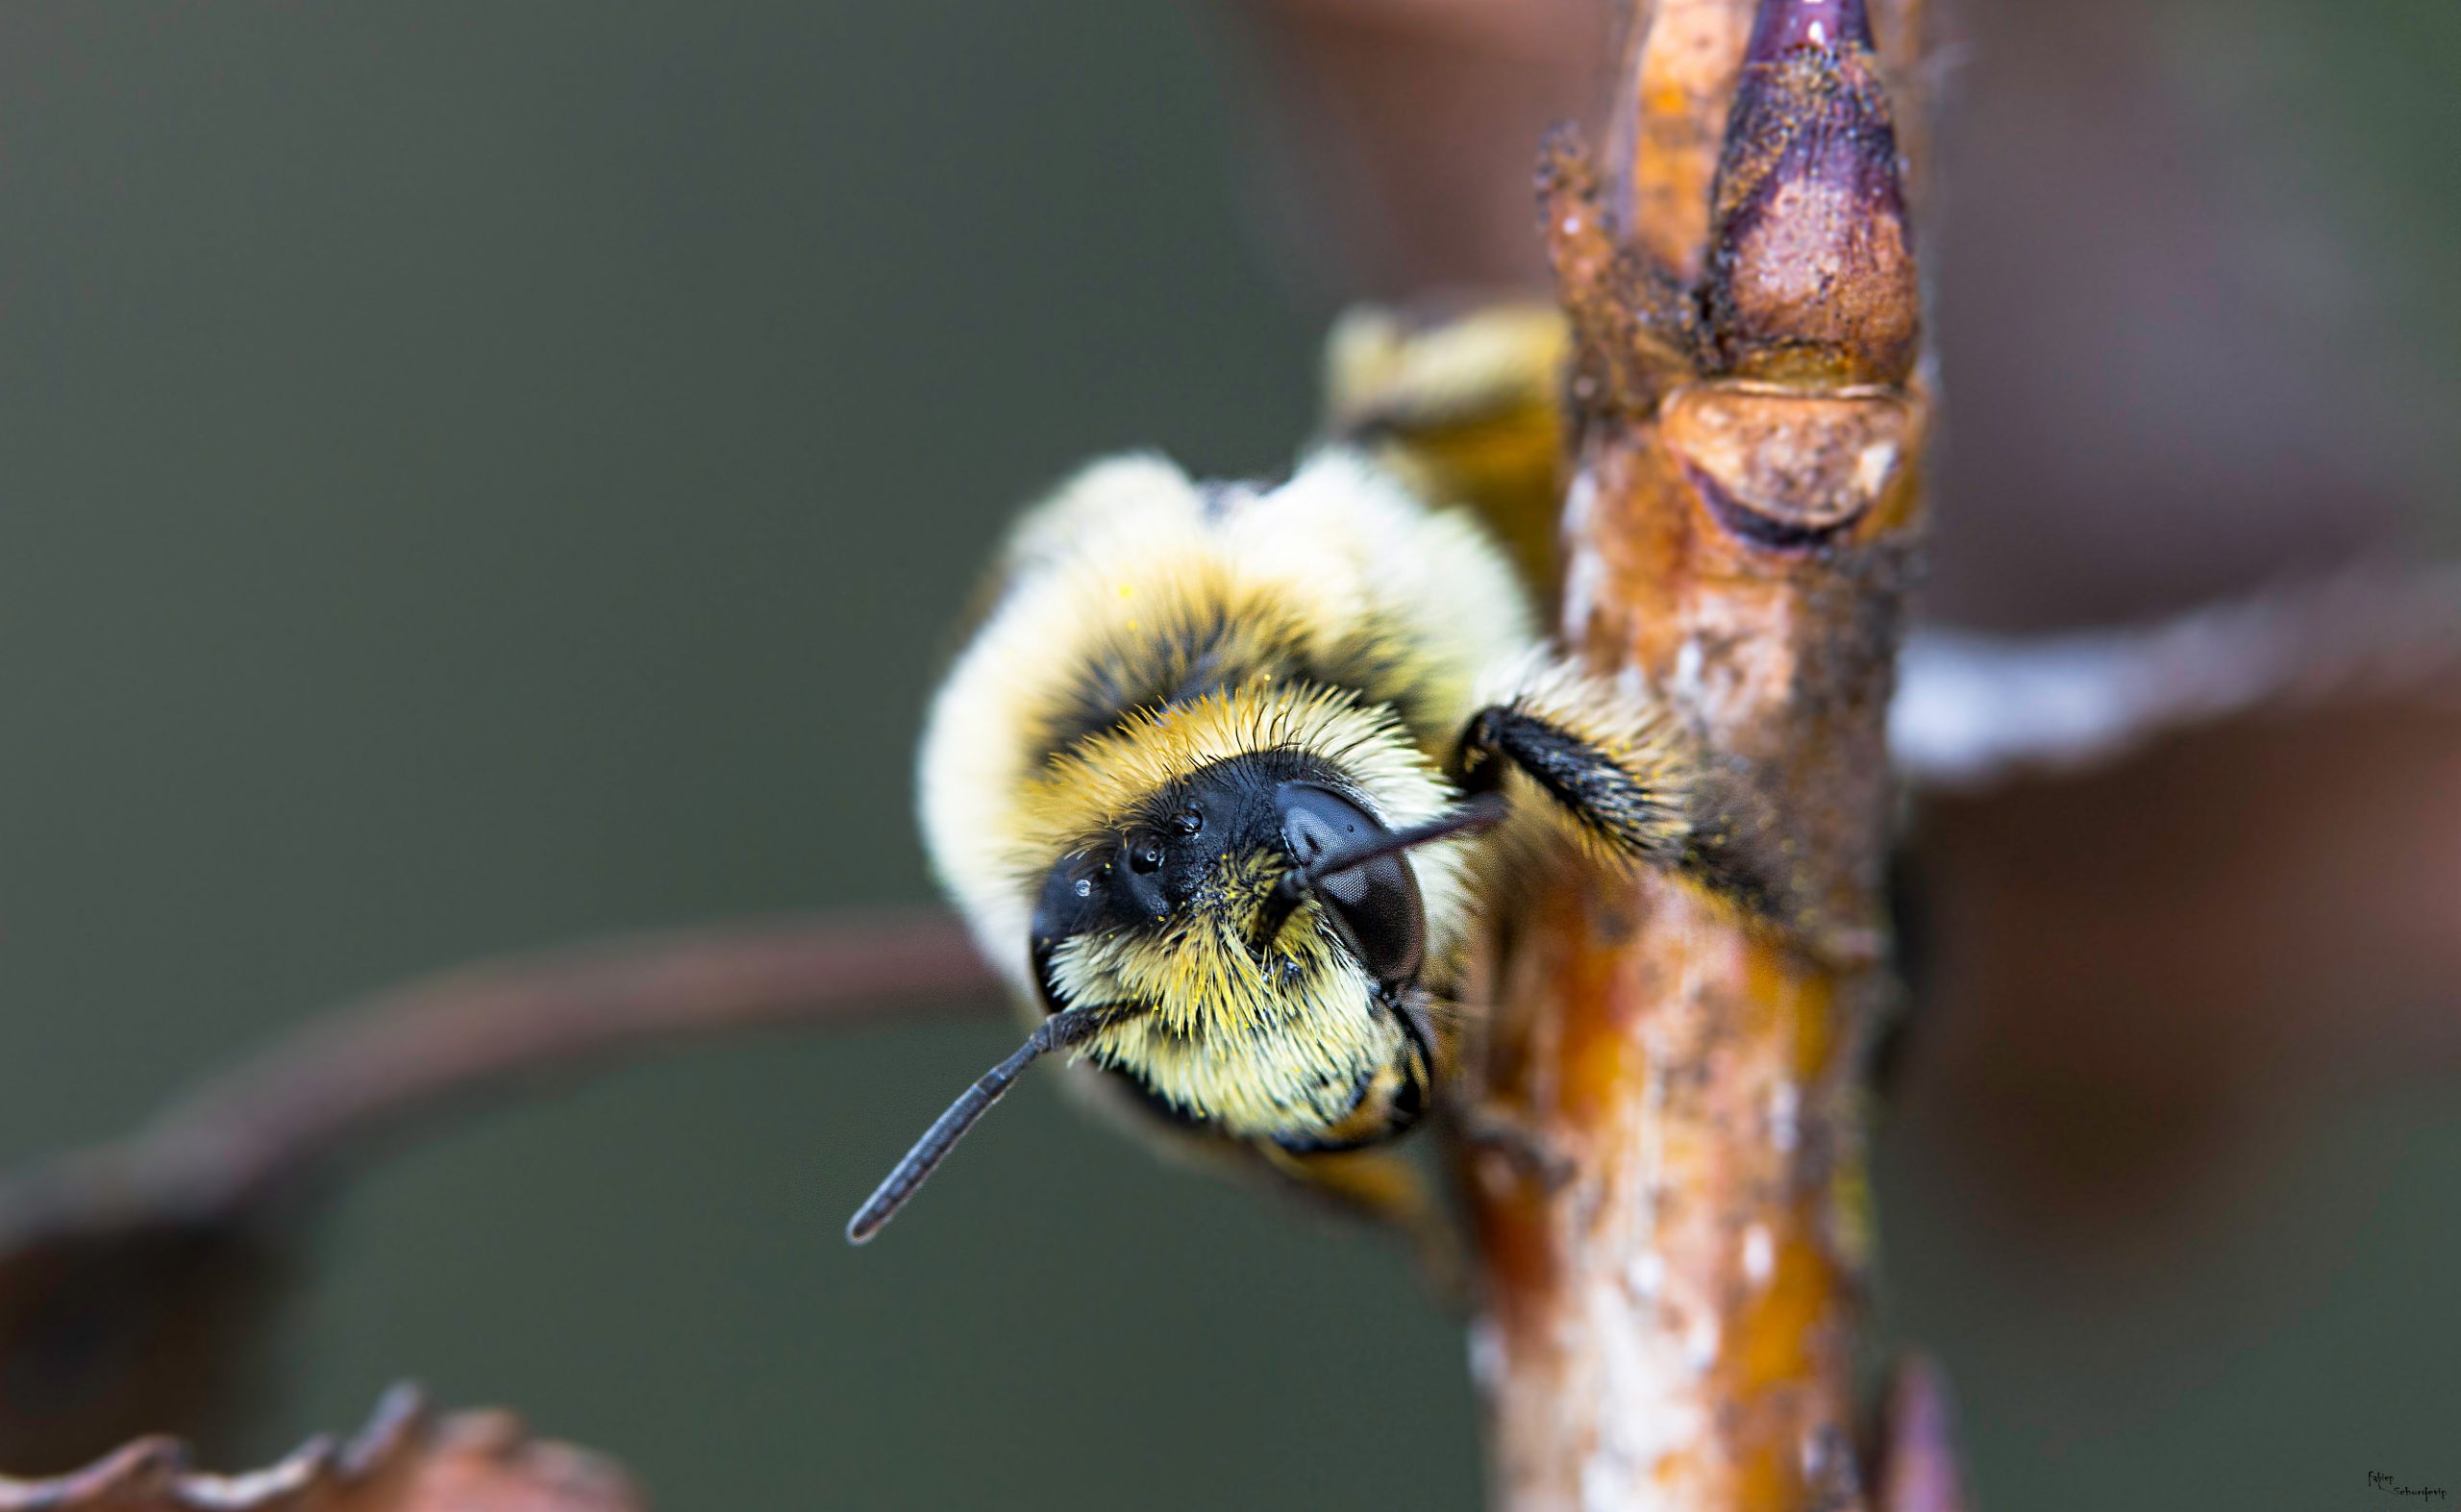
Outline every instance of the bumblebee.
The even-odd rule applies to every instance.
[[[1333,1201],[1399,1217],[1413,1186],[1377,1156],[1433,1111],[1461,1065],[1467,1006],[1460,998],[1482,925],[1534,854],[1570,844],[1613,866],[1697,864],[1695,797],[1681,742],[1650,702],[1582,673],[1541,642],[1523,578],[1473,513],[1424,503],[1427,472],[1398,468],[1364,440],[1324,447],[1278,487],[1194,481],[1162,458],[1135,455],[1092,464],[1021,519],[999,560],[993,604],[932,705],[920,758],[921,824],[936,874],[1033,1021],[1026,1043],[959,1096],[853,1218],[849,1239],[871,1238],[1033,1058],[1069,1048],[1111,1093],[1187,1146],[1276,1174]]]

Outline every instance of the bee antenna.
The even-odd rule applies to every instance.
[[[1099,1027],[1102,1015],[1090,1007],[1064,1010],[1044,1020],[1018,1049],[968,1087],[929,1128],[856,1212],[845,1229],[850,1244],[867,1243],[907,1202],[957,1143],[1006,1092],[1029,1064],[1046,1053],[1076,1044]]]
[[[1452,812],[1401,830],[1386,833],[1346,849],[1330,852],[1306,865],[1284,872],[1265,902],[1261,941],[1269,944],[1279,933],[1300,902],[1326,879],[1363,864],[1441,839],[1494,828],[1504,816],[1504,799],[1501,793],[1484,793],[1472,798]]]

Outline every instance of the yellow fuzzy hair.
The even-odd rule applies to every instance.
[[[1078,937],[1062,947],[1054,968],[1071,1002],[1133,1001],[1147,1008],[1099,1031],[1084,1051],[1097,1063],[1131,1068],[1155,1094],[1235,1135],[1270,1136],[1333,1126],[1351,1109],[1360,1079],[1395,1061],[1403,1032],[1390,1015],[1373,1009],[1374,984],[1321,921],[1315,904],[1305,904],[1265,956],[1255,953],[1252,928],[1274,876],[1231,861],[1207,885],[1223,894],[1219,905],[1184,909],[1164,933]]]
[[[1335,765],[1389,827],[1398,829],[1434,819],[1447,808],[1451,791],[1434,763],[1388,708],[1361,706],[1350,692],[1301,683],[1275,684],[1261,675],[1242,687],[1212,693],[1179,706],[1135,711],[1113,730],[1085,739],[1051,760],[1020,795],[1020,862],[1038,871],[1056,857],[1109,835],[1139,800],[1211,763],[1250,752],[1285,751],[1308,754]]]
[[[1479,677],[1532,645],[1529,607],[1510,567],[1472,519],[1425,508],[1360,457],[1340,450],[1317,456],[1282,487],[1220,503],[1162,459],[1143,455],[1094,464],[1019,524],[1003,560],[1007,580],[986,621],[944,682],[928,721],[920,769],[923,830],[936,869],[992,960],[1029,994],[1028,925],[1040,876],[1057,857],[1193,760],[1277,740],[1337,758],[1387,824],[1406,824],[1437,812],[1448,794],[1433,766],[1471,711]],[[1076,732],[1086,669],[1108,658],[1169,674],[1177,626],[1226,622],[1261,650],[1307,666],[1342,661],[1380,667],[1398,708],[1390,712],[1305,685],[1253,682],[1106,728]],[[1439,909],[1457,915],[1457,866],[1430,855],[1422,871],[1433,947]]]
[[[1471,506],[1509,549],[1530,584],[1550,588],[1557,571],[1556,539],[1564,482],[1565,421],[1563,392],[1571,345],[1569,326],[1557,305],[1550,303],[1487,306],[1430,321],[1367,306],[1346,312],[1329,337],[1325,358],[1325,423],[1329,433],[1373,448],[1379,460],[1430,500]]]

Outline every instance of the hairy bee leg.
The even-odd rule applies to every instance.
[[[1611,867],[1649,865],[1680,872],[1729,904],[1784,930],[1821,958],[1844,962],[1868,960],[1886,943],[1860,923],[1826,919],[1806,901],[1790,896],[1781,830],[1749,788],[1704,764],[1670,722],[1649,705],[1560,660],[1520,674],[1515,694],[1477,711],[1462,730],[1447,772],[1472,797],[1501,789],[1511,770],[1521,772],[1548,800],[1546,805],[1583,852]]]
[[[1508,771],[1519,771],[1543,792],[1583,851],[1611,866],[1652,865],[1679,872],[1730,905],[1784,932],[1811,955],[1841,968],[1867,966],[1887,953],[1887,935],[1861,921],[1835,919],[1791,889],[1783,833],[1758,797],[1727,776],[1705,769],[1678,738],[1588,683],[1571,683],[1588,702],[1568,701],[1560,675],[1552,699],[1542,706],[1535,697],[1481,708],[1466,725],[1449,770],[1457,785],[1473,797],[1499,789]]]
[[[1618,729],[1609,716],[1593,723],[1518,701],[1484,707],[1471,717],[1458,738],[1449,774],[1465,794],[1476,796],[1500,790],[1508,770],[1522,771],[1597,848],[1619,859],[1672,865],[1685,860],[1693,827],[1690,813],[1692,782],[1671,742],[1644,725]]]

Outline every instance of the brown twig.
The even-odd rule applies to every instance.
[[[761,1028],[857,1024],[910,1013],[917,1005],[991,1002],[992,979],[956,922],[936,910],[901,913],[828,914],[679,931],[469,966],[381,994],[336,1013],[203,1087],[161,1117],[137,1141],[135,1158],[192,1191],[237,1202],[311,1176],[408,1122],[528,1077],[672,1042]]]
[[[1762,906],[1747,911],[1687,880],[1651,875],[1626,886],[1567,874],[1537,892],[1515,918],[1487,1068],[1486,1111],[1554,1158],[1541,1162],[1476,1153],[1466,1174],[1485,1269],[1481,1338],[1501,1505],[1516,1509],[1783,1509],[1865,1506],[1852,1382],[1864,1227],[1854,1087],[1869,1024],[1892,989],[1877,950],[1891,793],[1883,722],[1920,520],[1916,467],[1929,421],[1927,384],[1916,375],[1918,291],[1891,92],[1859,0],[1732,2],[1635,8],[1636,40],[1603,192],[1579,153],[1558,147],[1542,172],[1542,211],[1578,343],[1564,632],[1594,663],[1650,685],[1690,725],[1734,800],[1717,861],[1763,879]],[[1912,34],[1915,8],[1898,4],[1880,18]]]

